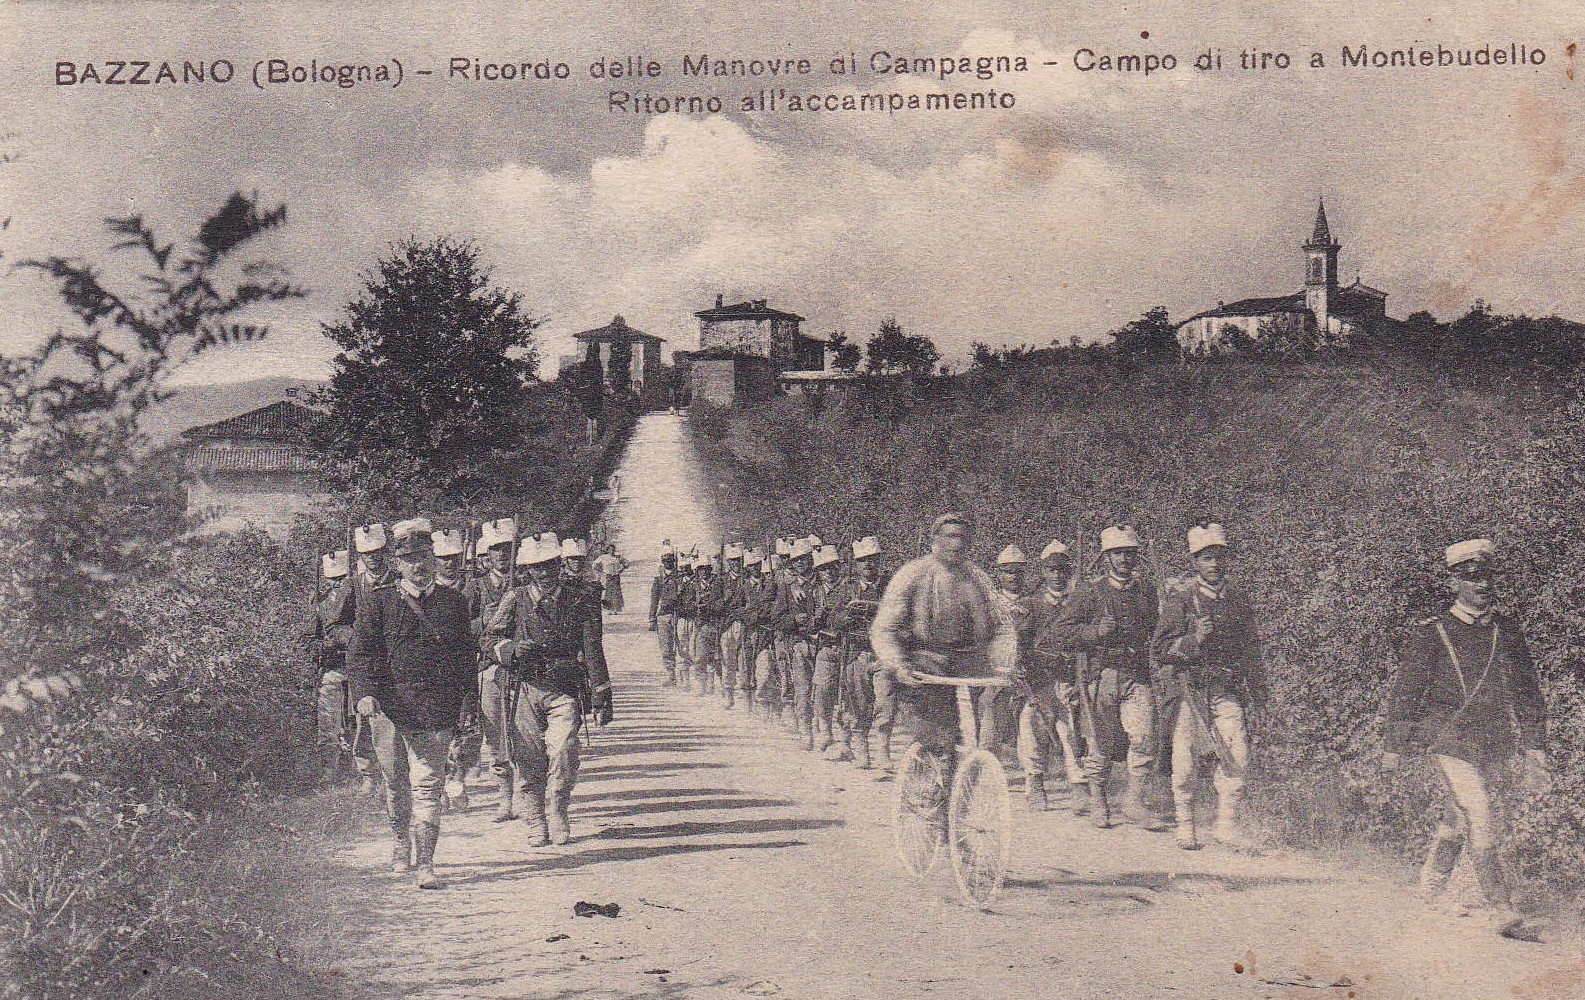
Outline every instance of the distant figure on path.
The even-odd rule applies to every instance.
[[[607,543],[601,555],[594,560],[593,565],[600,576],[603,587],[603,604],[606,610],[613,615],[624,613],[625,603],[621,582],[621,575],[628,567],[628,562],[617,553],[615,544]]]

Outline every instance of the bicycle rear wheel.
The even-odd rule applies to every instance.
[[[957,882],[965,900],[984,910],[991,905],[1003,884],[1010,851],[1010,809],[1006,773],[1000,761],[989,751],[977,748],[961,760],[953,780],[948,810],[948,845]]]
[[[896,769],[895,779],[894,836],[899,859],[906,870],[917,877],[925,877],[937,866],[946,837],[942,807],[946,799],[945,763],[915,742],[909,745]]]

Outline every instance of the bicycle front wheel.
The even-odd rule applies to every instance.
[[[917,877],[927,876],[938,863],[945,836],[942,812],[946,794],[946,778],[942,761],[915,742],[910,744],[901,759],[895,773],[894,836],[898,856],[904,868]]]
[[[961,760],[953,780],[948,809],[948,842],[954,873],[960,890],[967,901],[980,909],[989,908],[1002,887],[1010,852],[1010,809],[1006,773],[1000,761],[988,750],[976,749]]]

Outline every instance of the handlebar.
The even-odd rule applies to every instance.
[[[934,684],[959,687],[1005,688],[1013,684],[1012,678],[997,676],[981,676],[953,677],[923,673],[913,671],[912,676],[922,684]]]

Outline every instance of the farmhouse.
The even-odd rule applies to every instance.
[[[314,411],[287,399],[227,419],[190,429],[182,435],[186,448],[188,511],[200,524],[200,530],[214,532],[254,526],[282,538],[288,533],[295,515],[314,507],[319,471],[318,456],[308,444],[307,433],[316,418]]]
[[[1305,348],[1345,345],[1356,337],[1378,334],[1395,323],[1385,314],[1387,293],[1356,280],[1349,286],[1339,286],[1337,268],[1341,244],[1331,235],[1323,200],[1319,205],[1311,237],[1301,247],[1305,262],[1305,282],[1302,291],[1274,297],[1251,298],[1223,304],[1190,317],[1177,326],[1177,336],[1183,351],[1193,354],[1212,354],[1238,350],[1241,344],[1290,344]]]
[[[694,313],[700,324],[700,350],[680,356],[691,366],[693,399],[720,406],[775,393],[779,375],[789,371],[819,371],[825,368],[826,341],[801,333],[802,316],[769,307],[766,299],[756,299],[729,305],[718,294],[715,307]]]

